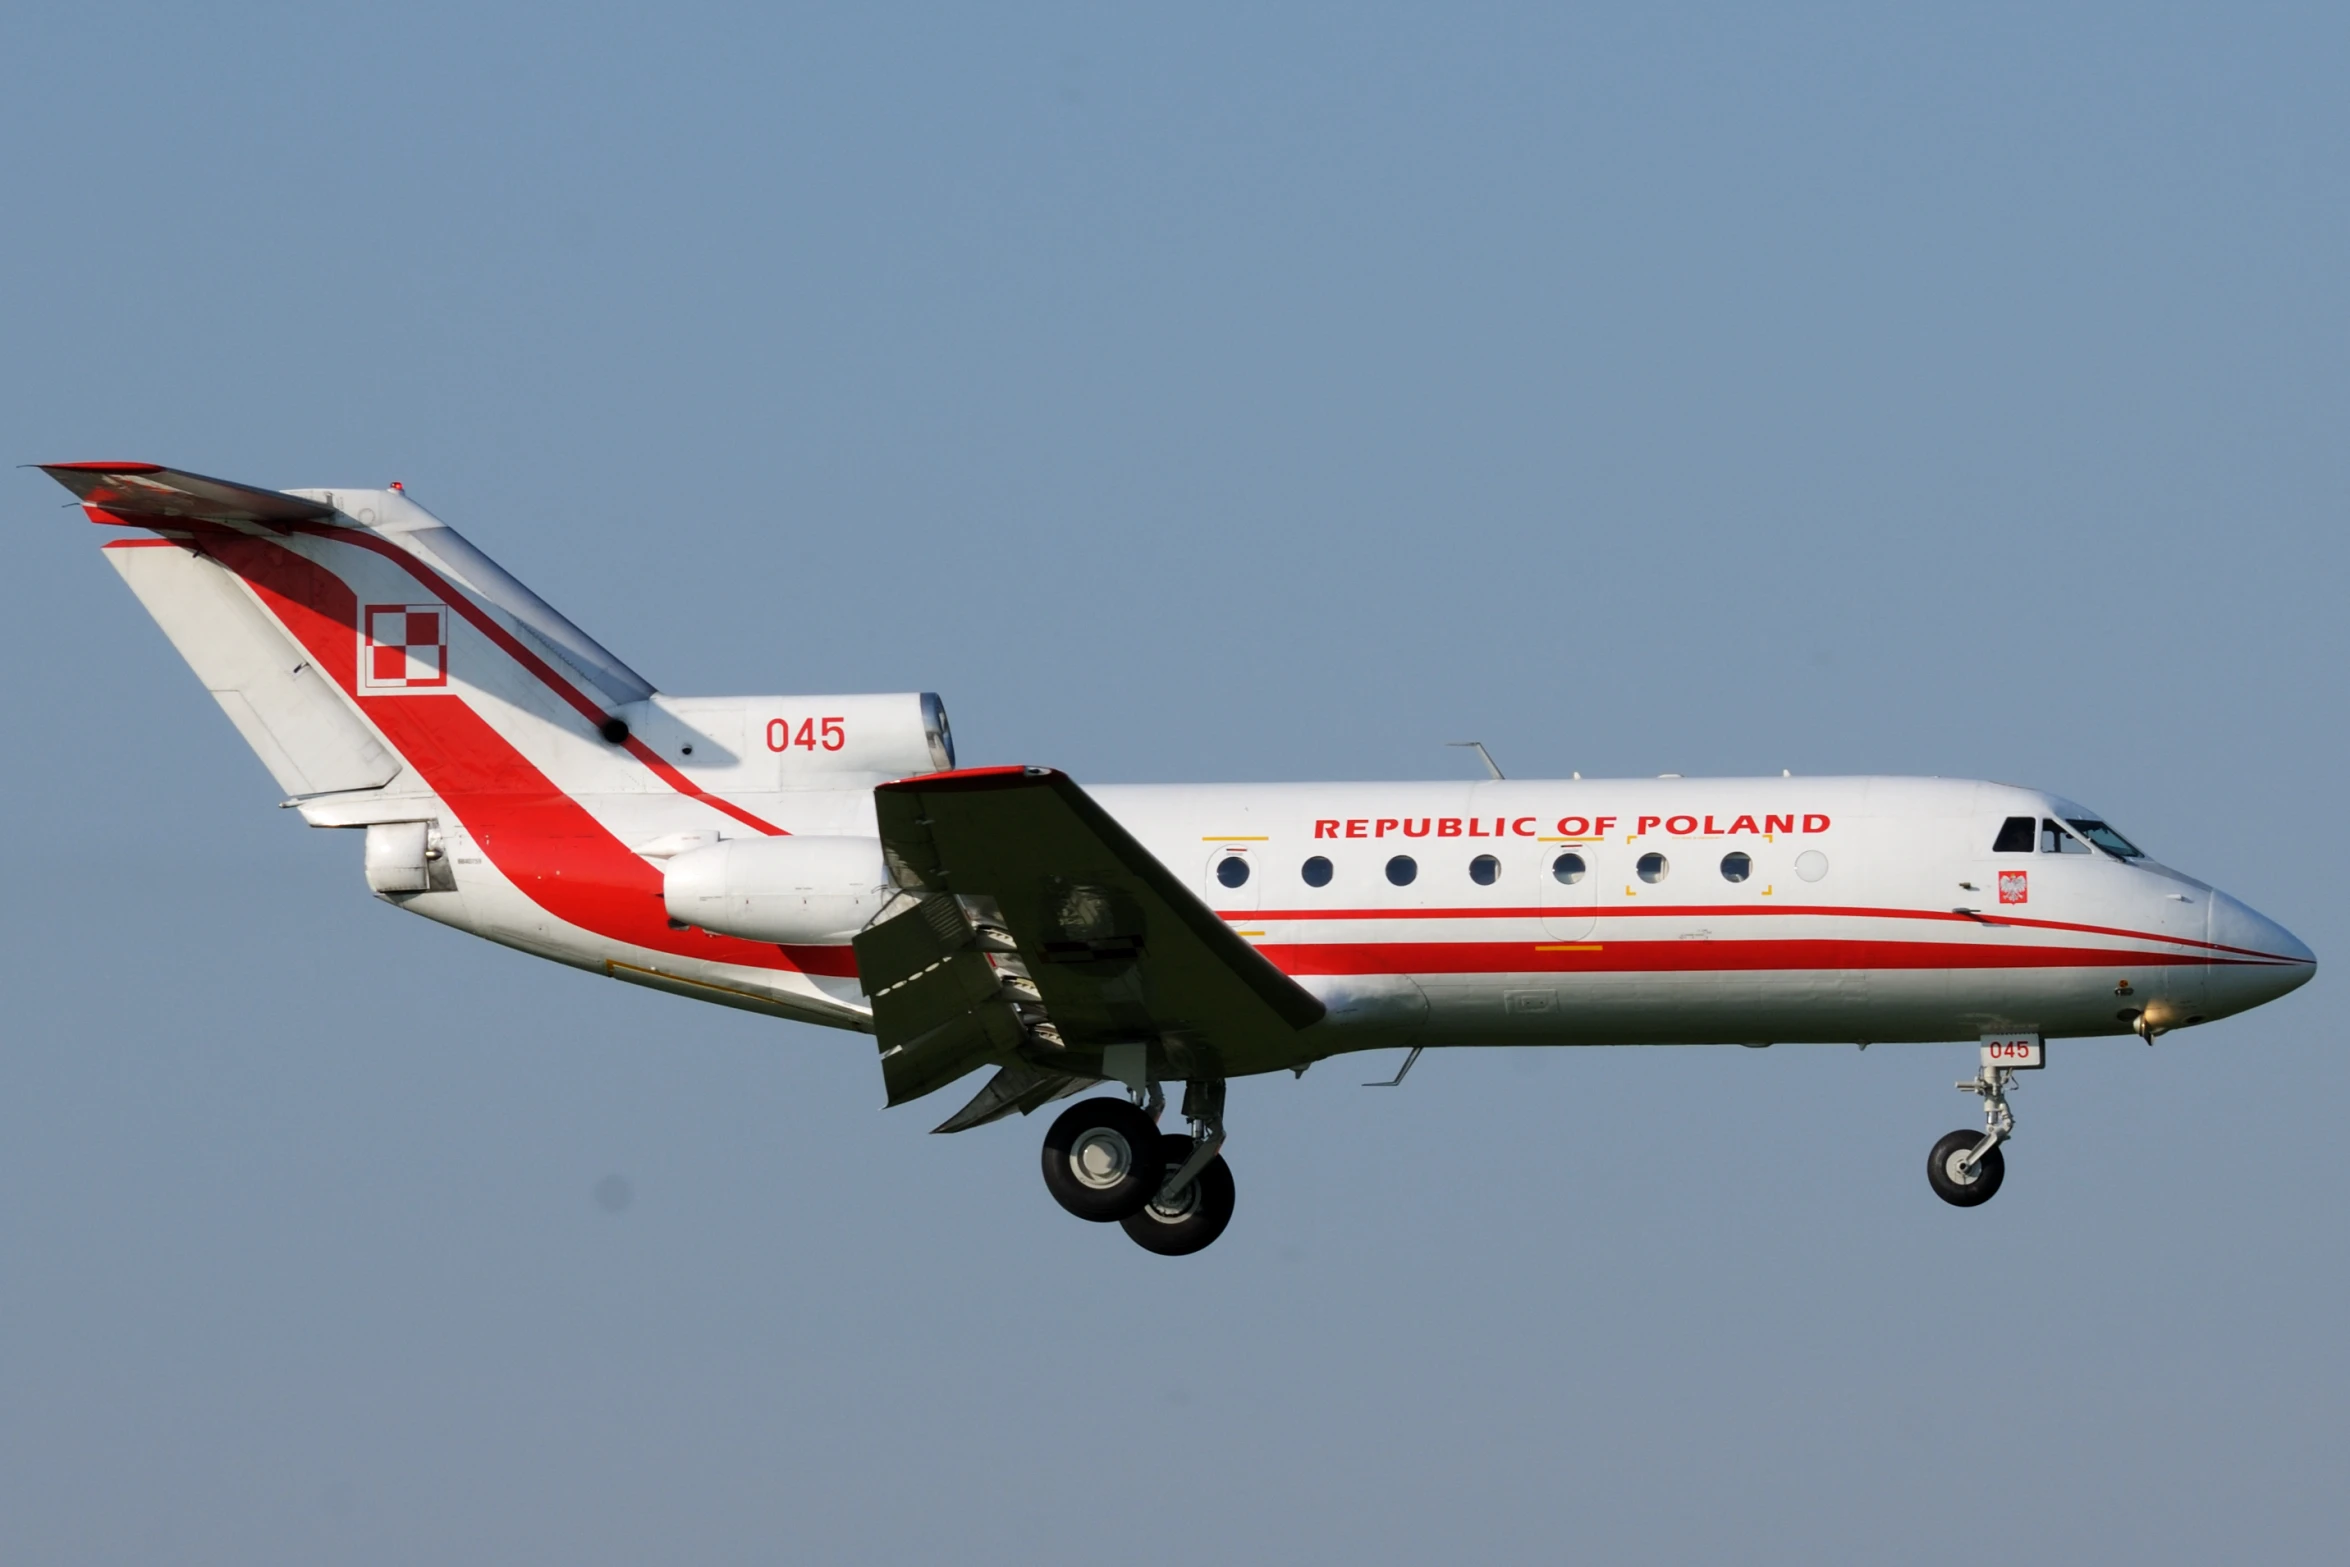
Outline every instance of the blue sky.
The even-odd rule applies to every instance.
[[[2349,30],[2336,7],[1094,7],[70,6],[0,18],[0,419],[15,461],[140,457],[277,486],[402,481],[668,691],[941,690],[968,762],[1051,762],[1089,781],[1461,777],[1474,735],[1515,775],[1884,771],[1986,776],[2054,787],[2337,955],[2340,911]],[[884,1114],[869,1041],[695,1007],[527,961],[369,901],[350,835],[304,831],[37,473],[16,473],[8,812],[17,832],[0,1054],[0,1555],[15,1563],[1030,1559],[1529,1560],[2321,1560],[2347,1524],[2337,1115],[2350,1084],[2321,978],[2280,1005],[2158,1044],[2081,1042],[2024,1090],[2003,1195],[1962,1214],[1926,1191],[1923,1150],[1967,1117],[1968,1047],[1466,1053],[1423,1060],[1403,1092],[1362,1093],[1386,1057],[1232,1089],[1240,1216],[1213,1252],[1175,1266],[1062,1216],[1037,1187],[1033,1122],[932,1139],[933,1106]]]

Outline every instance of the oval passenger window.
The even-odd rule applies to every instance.
[[[1489,855],[1482,855],[1475,858],[1470,864],[1469,871],[1472,880],[1479,885],[1490,886],[1496,882],[1500,869],[1500,863],[1496,857]]]
[[[1551,867],[1551,873],[1557,882],[1570,885],[1580,882],[1585,876],[1587,869],[1585,862],[1579,854],[1568,852],[1556,856]]]
[[[1235,855],[1222,859],[1217,867],[1217,880],[1227,888],[1237,888],[1246,883],[1250,873],[1245,858]]]
[[[1751,858],[1743,852],[1734,852],[1724,856],[1720,867],[1723,878],[1728,882],[1741,883],[1750,877],[1752,866]]]
[[[1641,857],[1637,863],[1637,874],[1642,881],[1652,884],[1660,883],[1669,874],[1669,864],[1665,856],[1657,853],[1650,853]]]
[[[1305,861],[1301,867],[1301,875],[1307,886],[1322,887],[1329,884],[1333,875],[1333,864],[1327,857],[1315,856]]]
[[[1410,885],[1415,879],[1417,871],[1416,862],[1411,856],[1399,855],[1388,860],[1385,870],[1388,881],[1398,886]]]
[[[1829,863],[1826,856],[1817,850],[1809,850],[1798,856],[1794,866],[1798,874],[1805,882],[1818,882],[1828,873]]]

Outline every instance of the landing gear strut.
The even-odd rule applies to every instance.
[[[1166,1176],[1160,1189],[1139,1212],[1120,1221],[1127,1235],[1145,1249],[1161,1255],[1187,1255],[1204,1249],[1220,1236],[1233,1214],[1236,1198],[1235,1182],[1220,1150],[1225,1139],[1222,1118],[1225,1084],[1218,1079],[1188,1083],[1183,1108],[1192,1128],[1191,1135],[1166,1134],[1159,1150]]]
[[[2005,1096],[2015,1084],[2015,1072],[2012,1068],[1984,1065],[1975,1079],[1954,1085],[1959,1089],[1982,1097],[1986,1129],[1980,1134],[1964,1130],[1951,1132],[1936,1143],[1929,1156],[1927,1176],[1935,1194],[1953,1206],[1970,1207],[1985,1203],[1997,1192],[2005,1177],[2001,1146],[2013,1133],[2016,1120]]]
[[[1220,1150],[1225,1139],[1222,1117],[1225,1085],[1220,1079],[1188,1082],[1183,1104],[1190,1134],[1162,1134],[1155,1123],[1166,1102],[1155,1081],[1133,1101],[1105,1098],[1081,1101],[1059,1116],[1045,1138],[1041,1169],[1049,1191],[1065,1210],[1085,1220],[1119,1223],[1137,1244],[1160,1255],[1187,1255],[1211,1245],[1228,1224],[1235,1207],[1235,1183]]]

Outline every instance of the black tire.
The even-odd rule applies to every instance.
[[[1928,1180],[1936,1195],[1953,1206],[1972,1207],[1986,1202],[1998,1192],[2004,1177],[2003,1148],[1995,1146],[1978,1161],[1970,1178],[1962,1177],[1955,1169],[1957,1162],[1981,1142],[1983,1133],[1963,1130],[1952,1132],[1936,1142],[1929,1156]]]
[[[1162,1134],[1153,1120],[1125,1099],[1095,1098],[1074,1104],[1054,1122],[1044,1141],[1041,1158],[1044,1181],[1055,1200],[1068,1212],[1089,1222],[1118,1222],[1141,1210],[1163,1182],[1165,1173],[1156,1156]]]
[[[1140,1211],[1120,1221],[1128,1236],[1148,1251],[1167,1256],[1189,1255],[1205,1249],[1225,1231],[1235,1209],[1236,1191],[1230,1168],[1219,1152],[1165,1208],[1153,1198]],[[1188,1161],[1195,1147],[1190,1136],[1169,1133],[1161,1139],[1162,1179]]]

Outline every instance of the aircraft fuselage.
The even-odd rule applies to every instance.
[[[2308,948],[2239,901],[2165,865],[2092,847],[2065,823],[2095,817],[2044,791],[1963,779],[1763,777],[1449,783],[1100,786],[1092,794],[1241,936],[1330,1007],[1317,1053],[1397,1044],[1670,1044],[1953,1040],[2013,1029],[2060,1037],[2168,1030],[2222,1017],[2284,994],[2314,972]],[[456,888],[397,899],[418,913],[545,956],[623,978],[834,1026],[863,1027],[866,1009],[846,947],[783,949],[784,966],[734,961],[696,933],[671,933],[658,950],[551,914],[458,824],[450,829]],[[865,835],[875,831],[869,790],[742,795],[736,802],[794,834]],[[679,799],[632,792],[577,801],[621,843],[650,842],[682,820]],[[2031,848],[1995,852],[2004,823],[2031,818]]]

